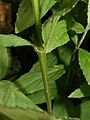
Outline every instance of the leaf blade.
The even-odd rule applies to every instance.
[[[15,31],[17,33],[21,32],[27,28],[33,25],[35,21],[35,20],[34,16],[35,18],[32,5],[32,2],[27,0],[22,0],[22,1],[18,10],[16,22]],[[50,8],[58,1],[56,0],[39,0],[40,8],[40,12],[41,18],[45,15]]]
[[[29,46],[33,46],[32,43],[31,43],[28,41],[22,38],[12,34],[8,35],[6,35],[0,34],[0,46],[8,47],[15,46],[13,47],[19,46],[23,46],[28,45]]]
[[[90,57],[90,53],[83,49],[79,49],[79,61],[80,67],[82,70],[87,82],[88,82],[89,85],[90,83],[90,75],[89,70],[90,72],[90,66],[89,68],[90,64],[90,60],[89,62]]]
[[[59,22],[58,23],[58,19],[57,17],[55,18],[51,18],[44,23],[42,29],[42,36],[44,41],[44,45],[46,50],[46,53],[48,53],[52,51],[54,49],[67,43],[70,39],[67,33],[69,29],[70,31],[70,29],[72,30],[79,34],[83,32],[84,31],[84,27],[79,23],[72,20],[62,20]]]
[[[26,95],[27,94],[31,93],[31,94],[37,91],[44,89],[42,78],[41,71],[31,71],[27,73],[18,79],[16,81],[17,86],[18,85],[21,90],[25,89],[24,90]],[[49,86],[50,85],[54,84],[55,80],[59,78],[63,73],[64,75],[64,68],[62,64],[61,66],[53,67],[55,68],[48,69],[49,82]]]
[[[10,65],[11,62],[8,48],[2,47],[0,47],[0,79],[4,78],[7,74],[9,69]]]
[[[60,2],[60,6],[58,8],[57,5],[54,9],[54,15],[52,16],[58,16],[62,17],[63,16],[72,10],[78,2],[80,0],[64,0],[61,5],[61,0]],[[57,2],[57,4],[58,4],[58,3]]]
[[[0,103],[1,105],[5,105],[9,107],[12,107],[13,108],[18,106],[19,107],[27,109],[28,108],[40,110],[42,110],[34,104],[31,100],[27,98],[24,94],[17,90],[17,86],[16,88],[15,84],[13,84],[13,83],[9,81],[4,80],[0,82]]]

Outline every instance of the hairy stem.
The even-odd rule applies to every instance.
[[[47,104],[47,110],[50,115],[51,113],[51,100],[49,86],[48,79],[47,68],[46,59],[46,55],[43,45],[42,34],[41,25],[40,14],[39,7],[39,3],[38,2],[40,1],[36,0],[32,0],[33,6],[35,17],[35,23],[36,31],[37,43],[36,41],[37,45],[37,51],[36,49],[39,58],[41,70],[42,76],[44,87],[45,92],[45,96]]]
[[[37,42],[37,46],[41,47],[42,45],[42,41],[43,43],[42,39],[42,35],[41,24],[40,16],[39,5],[38,0],[32,0],[33,7],[35,16],[35,22],[36,32]]]
[[[43,52],[39,52],[38,54],[40,62],[41,69],[43,81],[44,84],[45,96],[47,103],[47,110],[50,115],[52,113],[51,110],[52,112],[51,108],[52,110],[51,104],[50,93],[48,79],[47,69],[46,60],[46,55],[44,51]]]

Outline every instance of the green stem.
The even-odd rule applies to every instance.
[[[32,0],[33,7],[35,16],[35,24],[36,30],[37,44],[36,52],[37,52],[39,58],[41,70],[42,76],[44,87],[45,92],[45,96],[47,104],[47,110],[50,115],[51,113],[51,100],[49,86],[48,79],[47,68],[46,59],[46,55],[43,45],[42,35],[41,22],[40,18],[39,5],[38,0]]]
[[[87,25],[87,26],[84,33],[83,34],[78,44],[73,52],[70,63],[72,62],[77,51],[80,47],[85,38],[86,35],[90,27],[90,25]]]
[[[35,22],[36,32],[37,42],[37,46],[40,46],[41,47],[43,42],[42,39],[42,35],[41,22],[40,18],[39,5],[38,0],[32,0],[33,7],[35,16]]]
[[[83,34],[78,44],[73,52],[72,57],[71,55],[70,66],[71,64],[74,59],[75,55],[77,51],[80,47],[85,38],[86,35],[90,27],[90,25],[87,25],[87,26],[84,33]],[[67,75],[67,76],[66,87],[67,85],[68,84],[71,73],[71,69],[70,69]]]
[[[52,112],[51,102],[50,95],[49,85],[48,80],[47,68],[46,63],[46,55],[44,51],[43,52],[39,52],[38,54],[40,62],[41,69],[43,81],[44,84],[45,96],[47,103],[47,110],[50,115]]]
[[[76,49],[79,49],[81,45],[84,40],[87,33],[89,29],[89,25],[87,25],[87,26],[84,33],[83,33],[82,37],[77,46]]]

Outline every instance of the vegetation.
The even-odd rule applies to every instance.
[[[0,11],[0,34],[0,81],[0,120],[22,120],[20,119],[29,120],[69,120],[73,119],[90,120],[90,113],[89,115],[90,108],[90,88],[89,84],[90,78],[90,51],[89,47],[90,41],[89,43],[90,35],[89,37],[90,31],[90,0],[21,0],[18,1],[12,0],[7,2],[10,4],[12,3],[12,9],[9,13],[12,11],[12,26],[11,25],[11,16],[8,17],[7,28],[12,28],[7,30],[3,20],[1,16],[5,13]],[[3,9],[6,14],[7,10]],[[10,5],[7,6],[11,7]],[[13,32],[12,30],[13,25]]]

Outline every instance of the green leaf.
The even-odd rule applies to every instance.
[[[35,21],[35,17],[33,11],[32,4],[31,0],[27,1],[29,0],[22,0],[22,4],[21,2],[20,6],[18,10],[16,22],[16,26],[15,29],[16,33],[22,32],[22,31],[31,26],[32,26]],[[57,1],[58,0],[39,0],[40,6],[40,12],[42,18],[47,12]]]
[[[73,51],[73,45],[68,42],[68,43],[62,46],[58,47],[57,51],[56,51],[58,55],[59,61],[60,62],[61,62],[66,66],[68,66],[70,63],[71,58]],[[66,58],[67,58],[67,59],[66,60]]]
[[[56,100],[53,107],[53,114],[57,117],[59,117],[66,118],[68,115],[65,105],[65,103],[60,101],[61,100]]]
[[[57,56],[53,53],[52,52],[46,55],[47,63],[47,67],[50,68],[51,68],[57,65],[58,63]],[[40,67],[39,63],[40,65],[39,61],[35,63],[30,71],[40,71]]]
[[[72,93],[70,93],[72,94],[68,96],[72,98],[76,98],[89,97],[90,95],[90,87],[86,82],[80,86],[81,87],[77,89]]]
[[[8,35],[6,35],[0,34],[0,46],[8,47],[15,46],[13,47],[20,46],[24,46],[29,45],[27,46],[32,46],[32,44],[28,41],[22,38],[12,34]]]
[[[51,18],[45,22],[42,29],[42,34],[44,42],[45,50],[46,48],[46,53],[48,53],[52,51],[54,49],[58,47],[63,45],[69,41],[69,37],[67,33],[67,31],[71,29],[72,30],[76,32],[77,33],[82,33],[84,29],[82,25],[74,21],[65,20],[61,20],[61,21],[57,23],[57,19],[55,22],[55,18]]]
[[[18,107],[16,106],[27,109],[28,108],[40,110],[42,110],[38,107],[29,99],[22,93],[19,91],[18,90],[16,86],[12,83],[9,81],[4,80],[0,82],[0,103],[1,105],[5,105],[11,107]]]
[[[63,93],[63,96],[59,96],[63,98],[57,98],[54,103],[53,109],[53,113],[56,117],[60,117],[64,120],[68,120],[70,116],[71,118],[71,116],[74,117],[74,106],[72,102],[71,101],[70,99],[69,101],[68,97],[67,99]]]
[[[35,92],[31,94],[26,95],[36,104],[39,104],[45,102],[46,102],[45,96],[44,89],[42,89],[40,90]],[[47,67],[50,68],[51,68],[58,64],[57,56],[53,53],[49,53],[48,55],[47,53]],[[50,85],[51,99],[54,99],[57,95],[57,91],[55,81],[54,83]],[[31,70],[31,71],[35,72],[36,71],[40,71],[40,69],[39,62],[38,62],[36,63],[35,63]]]
[[[48,53],[52,51],[54,49],[62,45],[63,45],[69,41],[69,37],[67,33],[66,21],[63,20],[57,23],[58,24],[53,24],[53,20],[52,17],[49,21],[49,23],[47,22],[44,24],[43,29],[43,40],[45,41],[46,53]],[[48,35],[46,34],[47,28],[49,32]],[[51,24],[49,28],[48,25],[48,24]]]
[[[78,34],[82,34],[80,33],[84,32],[84,28],[83,25],[82,25],[79,23],[75,21],[68,21],[70,22],[69,25],[71,22],[71,28],[70,29],[74,31]]]
[[[18,88],[22,88],[20,89],[23,90],[24,93],[36,104],[37,104],[41,103],[46,102],[45,97],[44,88],[42,80],[42,76],[41,74],[39,62],[35,63],[31,70],[20,78],[16,80],[16,84],[20,87]],[[57,93],[57,91],[55,81],[57,79],[64,74],[65,71],[63,65],[57,66],[56,66],[58,62],[57,59],[56,55],[52,53],[48,53],[50,54],[47,54],[47,65],[48,69],[49,81],[49,85],[51,93],[51,99],[54,99],[56,97]]]
[[[69,31],[69,34],[71,38],[75,45],[76,47],[78,44],[78,34],[73,31]]]
[[[11,61],[10,63],[10,57],[8,48],[2,47],[0,47],[0,79],[4,78],[7,74],[10,66]]]
[[[57,119],[54,117],[49,115],[45,112],[40,112],[35,110],[29,109],[25,109],[15,108],[11,108],[4,106],[0,105],[0,119],[3,120],[22,120],[20,119],[27,120],[60,120],[62,119]]]
[[[87,102],[83,102],[80,106],[81,106],[80,114],[81,112],[81,118],[80,116],[81,120],[90,120],[90,101],[85,101]]]
[[[54,13],[54,16],[60,16],[60,17],[65,15],[67,13],[71,11],[75,6],[79,0],[63,0],[62,5],[60,0],[60,5],[58,2],[56,5],[53,9]]]
[[[79,61],[80,67],[82,70],[87,82],[88,82],[89,85],[90,83],[90,53],[83,49],[79,49]]]
[[[75,111],[78,115],[77,118],[78,116],[77,120],[79,119],[82,120],[90,120],[90,101],[85,101],[80,104],[76,106]]]
[[[89,27],[90,30],[90,0],[88,0],[88,11],[87,16],[88,16],[87,20]]]
[[[37,91],[32,94],[28,95],[27,95],[30,99],[32,101],[34,102],[32,103],[39,104],[46,102],[45,93],[44,89]],[[50,92],[51,100],[55,98],[56,98],[57,94],[57,90],[55,82],[54,84],[50,86]],[[41,98],[42,98],[42,99],[41,100]]]
[[[21,90],[24,90],[25,94],[33,93],[37,91],[45,89],[44,88],[42,78],[41,71],[40,70],[36,71],[38,70],[31,71],[33,70],[30,71],[24,75],[20,77],[20,78],[16,80],[16,84],[18,85]],[[64,74],[65,70],[64,72],[64,66],[62,65],[58,65],[60,66],[56,66],[52,68],[49,68],[48,71],[49,83],[50,87],[52,84],[56,84],[54,83],[56,79],[57,79]]]

